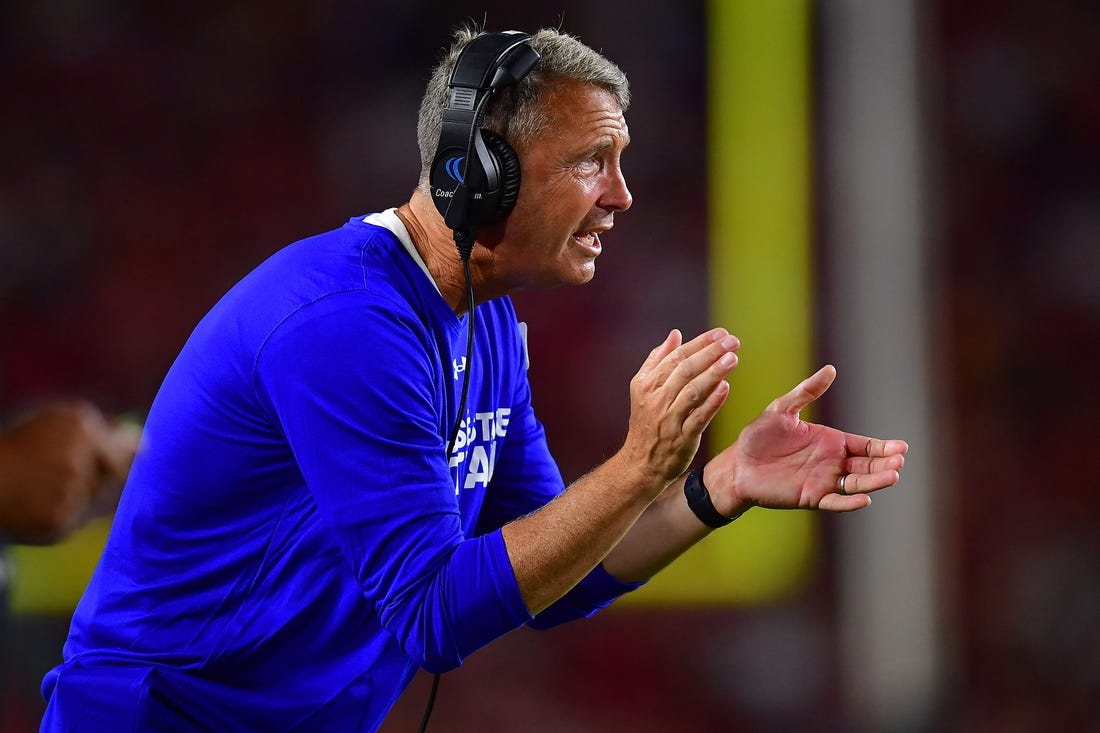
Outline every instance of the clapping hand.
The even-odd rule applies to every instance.
[[[706,465],[704,477],[717,510],[727,516],[734,516],[753,506],[782,509],[818,509],[836,512],[854,511],[871,505],[870,493],[897,484],[908,447],[903,440],[870,438],[802,420],[799,412],[823,395],[836,377],[835,367],[827,365],[773,402],[755,419],[742,430],[737,440]]]

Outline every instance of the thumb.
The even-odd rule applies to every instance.
[[[99,456],[100,468],[102,473],[120,480],[124,479],[128,473],[131,464],[140,444],[142,431],[139,426],[129,423],[121,423],[110,428],[99,447]]]
[[[835,379],[837,373],[834,366],[827,364],[812,375],[805,379],[790,391],[773,401],[769,408],[790,415],[796,415],[804,408],[822,396],[828,389]]]

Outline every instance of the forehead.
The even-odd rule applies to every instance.
[[[568,142],[581,146],[591,143],[595,138],[612,137],[616,144],[623,146],[629,141],[629,133],[624,114],[614,94],[601,87],[577,81],[566,81],[554,85],[544,93],[541,101],[547,123],[539,138],[544,141]]]

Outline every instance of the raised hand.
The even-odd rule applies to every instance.
[[[860,509],[872,503],[868,493],[897,484],[908,446],[904,441],[871,438],[800,420],[800,411],[823,395],[836,377],[836,369],[828,364],[786,394],[773,401],[764,412],[743,429],[735,443],[714,458],[705,468],[704,477],[717,509],[728,516],[733,516],[751,506],[786,509],[805,508],[840,512]]]
[[[631,413],[628,434],[623,450],[631,462],[652,478],[658,492],[685,470],[697,452],[702,434],[728,396],[729,386],[725,379],[737,364],[738,339],[719,327],[704,333],[684,344],[679,330],[673,330],[662,344],[653,350],[631,382]]]

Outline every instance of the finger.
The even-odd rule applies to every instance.
[[[119,424],[113,428],[113,433],[111,445],[111,454],[114,465],[124,467],[127,471],[140,447],[143,431],[141,426],[130,424]]]
[[[682,344],[682,333],[677,329],[673,329],[662,343],[652,350],[639,370],[639,374],[650,370],[654,367],[671,352]]]
[[[109,433],[110,427],[101,411],[89,402],[80,401],[58,407],[56,414],[69,425],[69,434],[68,441],[73,445],[82,445],[86,449],[90,448],[93,453],[98,454]]]
[[[98,431],[106,428],[107,424],[106,420],[101,411],[91,403],[86,401],[80,400],[66,405],[62,405],[60,410],[73,413],[84,425],[87,430],[94,431]]]
[[[720,356],[700,373],[682,386],[676,394],[671,406],[670,413],[675,419],[683,420],[723,381],[737,365],[737,355],[731,352],[724,353],[719,352]],[[676,388],[676,375],[683,370],[677,368],[667,383],[670,389]],[[689,365],[691,361],[682,363],[682,367]],[[703,355],[699,354],[694,359]]]
[[[724,328],[716,328],[702,334],[668,352],[653,368],[649,376],[652,384],[659,387],[665,384],[678,367],[709,347],[724,342],[732,346],[713,348],[710,351],[712,358],[703,360],[708,363],[716,359],[723,350],[735,350],[740,344],[736,337],[732,337]],[[699,359],[681,368],[681,385],[700,372],[706,366],[699,366]]]
[[[142,431],[138,426],[124,423],[109,428],[103,435],[102,441],[98,447],[98,457],[101,475],[122,481],[126,476],[140,443]]]
[[[817,509],[832,512],[846,512],[855,511],[871,505],[871,497],[864,494],[850,495],[842,495],[834,493],[823,496],[818,504]]]
[[[848,495],[867,493],[895,485],[900,479],[900,473],[896,470],[891,469],[878,471],[871,473],[859,473],[847,474],[844,481],[844,493]]]
[[[845,463],[844,467],[847,474],[870,473],[886,470],[899,470],[904,466],[905,460],[904,456],[900,454],[876,458],[864,457],[850,457]]]
[[[845,443],[847,452],[854,456],[882,457],[893,455],[902,455],[907,453],[909,445],[904,441],[895,439],[886,440],[868,437],[850,433],[845,433]]]
[[[822,396],[832,384],[836,376],[836,369],[831,365],[825,365],[814,374],[804,380],[792,390],[773,401],[769,408],[791,415],[796,415],[804,408]]]
[[[654,377],[659,380],[654,386],[663,390],[670,406],[687,390],[690,404],[681,410],[682,415],[703,397],[720,379],[724,379],[739,361],[735,351],[741,344],[735,336],[727,334],[722,336],[720,331],[711,337],[718,340],[704,342],[704,347],[681,359],[688,352],[688,347],[698,344],[686,345],[673,354],[654,371]],[[712,370],[711,376],[705,376],[698,382],[693,381]]]
[[[678,410],[678,414],[684,414],[691,409],[720,381],[726,378],[739,362],[735,349],[740,346],[735,336],[727,336],[685,360],[680,362],[668,377],[663,385],[672,398],[674,410]]]
[[[688,414],[683,423],[684,432],[689,435],[700,435],[709,425],[728,397],[730,390],[729,383],[721,379],[711,390],[704,401],[695,409]]]

